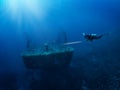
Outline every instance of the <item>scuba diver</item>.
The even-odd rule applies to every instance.
[[[84,37],[87,41],[91,41],[92,43],[93,40],[97,40],[102,38],[104,36],[108,34],[103,34],[99,35],[95,34],[88,34],[82,33]]]

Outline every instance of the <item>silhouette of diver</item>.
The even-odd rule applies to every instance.
[[[94,40],[100,39],[104,36],[108,34],[103,34],[99,35],[95,34],[88,34],[82,33],[84,37],[87,41],[91,41],[92,42]]]

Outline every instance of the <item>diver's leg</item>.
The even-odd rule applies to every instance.
[[[99,35],[101,36],[98,36],[94,39],[100,39],[105,35]]]

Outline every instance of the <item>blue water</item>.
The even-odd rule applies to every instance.
[[[0,3],[0,90],[120,90],[120,46],[120,4],[120,0],[48,0],[42,1],[36,0],[38,7],[33,9],[34,6],[31,2],[29,8],[25,7],[18,9],[13,5],[15,7],[11,8],[7,5],[5,9],[3,0],[1,0]],[[65,32],[67,36],[68,42],[83,41],[82,43],[74,45],[69,45],[75,49],[73,57],[70,66],[66,71],[66,69],[55,71],[46,71],[42,70],[35,73],[35,76],[25,66],[22,59],[21,54],[23,51],[27,50],[26,44],[27,40],[25,40],[29,37],[31,43],[30,48],[36,48],[41,47],[45,42],[50,43],[55,42],[60,45],[64,40],[64,36],[63,32]],[[98,40],[96,40],[91,43],[85,40],[81,33],[95,33],[99,35],[106,33],[110,34]],[[12,9],[18,10],[13,13],[11,15]],[[31,6],[31,12],[28,10]],[[9,0],[6,0],[6,4]],[[15,1],[10,1],[13,2]]]

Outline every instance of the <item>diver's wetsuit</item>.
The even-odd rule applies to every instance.
[[[98,35],[94,34],[87,34],[83,36],[85,37],[85,39],[89,40],[87,41],[92,41],[96,39],[99,39],[103,37],[103,35],[96,36]]]

